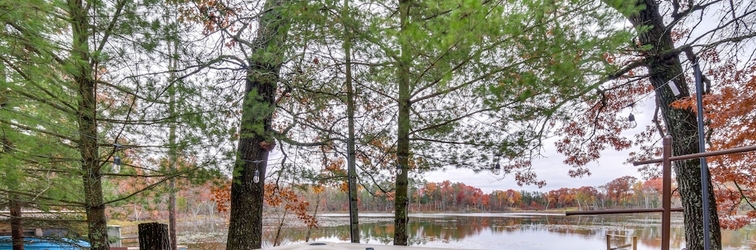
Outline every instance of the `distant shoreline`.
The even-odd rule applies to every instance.
[[[524,217],[547,216],[565,216],[564,211],[546,211],[542,212],[510,212],[490,213],[486,212],[470,213],[449,212],[429,213],[409,213],[408,217],[427,218],[432,218],[455,217],[463,216],[478,217],[504,217],[519,218]],[[394,217],[394,213],[363,212],[365,213],[358,213],[359,217],[373,218]],[[347,217],[350,215],[346,212],[336,212],[334,213],[326,213],[318,214],[318,217]]]

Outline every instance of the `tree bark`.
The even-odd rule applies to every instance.
[[[266,0],[264,12],[260,18],[257,35],[252,42],[253,46],[251,56],[247,59],[248,63],[240,129],[240,138],[237,148],[237,158],[234,168],[234,173],[231,191],[230,219],[227,243],[227,250],[244,250],[262,248],[262,219],[264,196],[264,185],[269,151],[276,145],[271,134],[271,125],[275,108],[274,103],[279,76],[284,54],[283,48],[288,30],[288,17],[281,15],[280,7],[288,2],[288,0]],[[256,171],[259,179],[257,183],[253,182]]]
[[[176,178],[171,178],[168,182],[169,195],[168,204],[169,220],[168,218],[169,236],[172,250],[178,250],[177,235],[176,195],[177,191],[175,186]],[[178,155],[177,142],[177,137],[176,133],[177,125],[176,121],[172,121],[169,126],[169,143],[170,147],[169,152],[169,169],[172,174],[177,170],[177,163]],[[168,88],[169,96],[169,112],[171,117],[176,117],[176,85],[180,83],[175,80],[177,79],[174,73],[171,73],[170,81],[174,83]],[[171,45],[169,52],[170,56],[169,67],[173,72],[178,68],[178,41],[174,41]]]
[[[355,123],[354,125],[355,108],[354,87],[352,83],[351,58],[351,27],[352,23],[348,12],[349,6],[349,0],[344,0],[344,5],[342,11],[342,18],[344,30],[344,43],[343,45],[345,53],[345,79],[347,91],[347,102],[348,130],[347,153],[348,175],[348,188],[349,204],[350,226],[350,238],[352,243],[359,243],[360,239],[357,191],[355,143]]]
[[[17,195],[9,194],[10,223],[11,227],[12,249],[15,250],[24,250],[24,241],[22,221],[21,217],[22,215],[21,208],[21,204],[16,196]]]
[[[24,250],[22,216],[22,206],[18,196],[14,194],[8,194],[9,207],[10,213],[10,220],[12,244],[12,250]],[[13,149],[12,142],[7,137],[6,131],[11,128],[4,126],[0,128],[0,132],[4,135],[0,139],[0,156],[10,153]],[[19,183],[18,179],[10,179],[5,181],[5,185],[13,189],[18,187]],[[6,79],[4,64],[0,62],[0,83],[5,83]],[[0,109],[6,105],[8,101],[2,94],[6,93],[0,93]]]
[[[168,225],[155,222],[152,223],[142,223],[138,225],[138,229],[139,245],[140,250],[171,250],[171,245]]]
[[[634,3],[638,6],[646,6],[640,12],[627,17],[636,29],[640,31],[638,35],[640,44],[653,46],[646,54],[647,62],[645,66],[648,70],[668,132],[673,137],[673,155],[685,155],[699,152],[697,132],[697,122],[695,112],[689,109],[678,109],[671,106],[673,102],[690,96],[690,92],[684,76],[679,53],[664,53],[675,48],[674,44],[670,35],[671,28],[665,25],[657,3],[653,0],[641,0]],[[710,227],[711,249],[721,249],[721,235],[716,203],[710,178],[703,184],[700,178],[700,163],[698,159],[674,162],[674,167],[684,210],[684,217],[686,244],[687,250],[697,250],[704,249],[702,201],[702,185],[708,185],[709,201],[708,200]],[[675,96],[667,85],[670,80],[675,83],[680,92],[680,96]]]
[[[407,232],[408,216],[407,212],[408,200],[408,178],[409,146],[410,118],[410,111],[411,99],[409,75],[411,63],[409,37],[406,31],[409,20],[410,0],[399,0],[400,31],[399,40],[401,53],[398,65],[398,107],[399,105],[398,118],[397,155],[398,167],[401,171],[396,178],[395,205],[395,223],[394,245],[407,245],[408,236]]]
[[[83,176],[85,206],[89,240],[92,250],[105,250],[109,249],[107,233],[107,220],[105,214],[105,207],[103,199],[100,164],[98,150],[95,90],[95,82],[92,78],[91,61],[89,44],[90,32],[90,25],[86,7],[82,0],[69,0],[68,4],[72,31],[72,43],[71,60],[73,77],[78,86],[78,130],[80,137],[79,147]]]

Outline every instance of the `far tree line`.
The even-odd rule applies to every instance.
[[[413,213],[454,212],[505,212],[559,210],[588,210],[626,208],[661,208],[661,179],[640,180],[631,176],[622,176],[600,186],[565,187],[556,189],[539,191],[513,190],[495,190],[487,193],[472,185],[447,180],[442,182],[411,181],[409,185],[410,202],[409,211]],[[268,201],[275,200],[279,202],[267,202],[266,207],[271,210],[279,207],[285,210],[295,210],[292,205],[294,200],[304,205],[301,213],[311,216],[323,212],[348,212],[348,197],[343,185],[326,186],[315,184],[304,184],[290,187],[275,186],[271,187],[289,191],[292,197],[285,199],[265,199]],[[191,185],[179,191],[177,207],[180,216],[195,217],[199,215],[227,216],[228,202],[228,189],[214,187],[209,183],[204,185]],[[167,203],[159,194],[156,199],[147,199],[123,205],[123,209],[114,209],[113,217],[129,220],[165,219]],[[383,192],[376,186],[361,186],[358,190],[358,203],[360,211],[379,212],[393,212],[394,192]],[[672,203],[679,205],[679,195],[675,194]]]

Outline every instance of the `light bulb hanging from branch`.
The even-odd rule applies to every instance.
[[[259,171],[258,169],[255,169],[254,175],[252,181],[253,179],[253,183],[258,184],[260,180],[260,176]]]
[[[637,123],[633,114],[631,113],[628,118],[629,123],[631,128],[633,128],[637,127]]]
[[[630,128],[634,128],[637,127],[637,122],[632,112],[634,111],[634,106],[635,102],[632,103],[626,106],[626,108],[631,108],[630,113],[628,117],[628,123]]]
[[[114,148],[114,152],[113,167],[113,173],[119,173],[121,168],[121,158],[118,154],[119,150],[120,152],[121,145],[119,144],[114,144],[115,150]]]
[[[496,155],[495,153],[496,158],[496,162],[492,167],[491,171],[493,175],[499,175],[501,172],[501,168],[500,161],[501,153],[497,153]]]

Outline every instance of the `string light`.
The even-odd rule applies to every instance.
[[[667,85],[669,86],[675,97],[680,95],[680,92],[673,80],[670,80]]]
[[[494,166],[493,166],[491,170],[493,175],[499,175],[501,172],[501,166],[499,162],[500,160],[501,154],[496,154],[496,162]]]
[[[264,162],[264,160],[250,160],[240,159],[241,161],[246,162],[250,162],[255,164],[255,170],[253,175],[252,182],[256,184],[259,183],[261,178],[258,164],[262,162]]]
[[[398,162],[397,161],[396,169],[397,175],[401,175],[403,171],[403,169],[402,165]],[[397,156],[398,159],[404,159],[408,157],[402,156]]]
[[[629,122],[631,126],[631,128],[633,128],[637,127],[637,123],[633,114],[631,113],[630,112],[628,119]]]
[[[502,167],[500,163],[500,158],[502,155],[501,153],[498,153],[494,154],[495,158],[495,162],[492,158],[493,163],[491,164],[487,164],[483,167],[475,167],[472,169],[475,173],[479,173],[481,171],[486,170],[490,170],[493,175],[500,175],[502,171]],[[508,174],[508,169],[507,172]]]
[[[628,107],[632,107],[634,104],[642,101],[649,97],[650,95],[655,94],[655,92],[659,89],[664,87],[665,86],[669,86],[671,90],[675,96],[679,96],[679,90],[672,80],[684,74],[685,73],[684,69],[682,72],[671,78],[667,84],[664,84],[658,87],[653,88],[651,91],[642,95],[630,104],[629,103]]]
[[[113,154],[115,154],[113,162],[113,172],[115,173],[119,173],[121,168],[121,159],[118,154],[119,150],[120,152],[121,146],[120,144],[114,144],[115,150],[114,148],[115,153]]]

